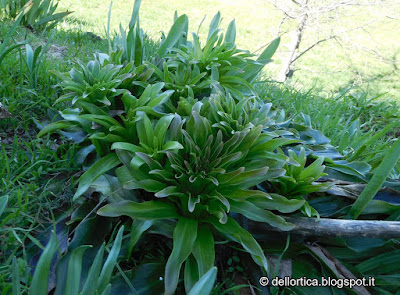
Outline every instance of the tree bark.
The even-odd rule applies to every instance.
[[[294,61],[296,60],[299,48],[303,34],[305,30],[308,17],[308,16],[307,12],[304,12],[300,18],[297,27],[295,34],[292,41],[289,46],[289,54],[286,60],[284,60],[281,70],[277,78],[278,81],[283,82],[285,81],[293,75],[294,67]]]
[[[314,218],[296,217],[285,218],[285,220],[295,225],[293,229],[286,232],[305,236],[350,237],[363,237],[386,238],[400,238],[400,222],[394,221],[347,220],[339,219],[333,219],[321,218],[318,220]],[[262,237],[262,234],[267,234],[272,231],[279,232],[284,232],[277,228],[264,223],[255,222],[248,220],[247,225],[248,229],[251,233]]]

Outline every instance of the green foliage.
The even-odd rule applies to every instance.
[[[85,65],[78,63],[81,69],[72,69],[68,75],[58,72],[53,73],[62,79],[61,86],[66,90],[68,90],[68,93],[59,98],[56,102],[69,101],[74,105],[76,103],[80,100],[99,106],[110,106],[114,102],[113,98],[121,93],[121,91],[117,92],[115,88],[123,82],[123,81],[131,76],[130,72],[132,65],[125,67],[109,64],[105,65],[96,59]]]
[[[109,52],[112,62],[118,64],[124,64],[132,62],[137,66],[143,65],[142,64],[144,54],[143,39],[143,32],[140,28],[139,21],[139,9],[141,0],[137,0],[139,1],[135,1],[130,22],[129,23],[128,34],[124,28],[120,24],[120,33],[114,37],[111,43],[110,34],[110,24],[112,2],[111,4],[108,19],[108,23],[107,34],[109,45]]]
[[[86,294],[84,295],[105,294],[110,294],[110,281],[121,247],[124,227],[122,226],[118,232],[113,245],[108,255],[106,260],[103,265],[103,258],[105,246],[104,243],[97,252],[96,256],[90,269],[85,282],[80,293],[80,286],[83,256],[86,250],[93,246],[87,245],[80,246],[73,250],[68,259],[67,268],[67,272],[64,285],[65,289],[61,294],[71,295]],[[48,283],[49,273],[54,255],[59,247],[56,235],[53,231],[49,242],[41,255],[35,270],[30,287],[29,294],[35,295],[48,294]],[[15,258],[14,256],[13,263],[14,274],[13,277],[13,294],[19,294],[20,290],[20,284]]]
[[[3,19],[7,17],[15,18],[25,9],[31,6],[32,5],[32,1],[22,0],[13,1],[7,0],[1,0],[0,3],[0,15]]]
[[[394,122],[372,137],[362,131],[364,127],[379,128],[368,116],[364,117],[366,109],[378,113],[385,109],[381,126],[395,114],[383,104],[377,108],[364,98],[346,101],[345,106],[336,108],[338,114],[349,107],[352,116],[335,122],[346,128],[333,128],[335,121],[326,119],[328,125],[317,125],[318,112],[295,115],[294,110],[288,107],[292,120],[285,121],[285,114],[274,107],[281,104],[276,97],[300,109],[305,99],[316,100],[312,95],[288,94],[276,89],[267,94],[255,87],[260,70],[270,61],[281,40],[275,39],[258,58],[236,47],[236,26],[234,20],[229,24],[224,37],[219,28],[221,18],[219,12],[213,19],[203,46],[197,33],[188,38],[188,17],[177,13],[169,34],[148,51],[144,51],[147,37],[139,26],[139,0],[135,2],[128,30],[121,29],[114,39],[109,38],[109,54],[97,53],[94,60],[87,62],[83,54],[71,53],[85,59],[67,73],[68,59],[55,65],[43,63],[45,50],[29,41],[36,50],[27,45],[25,62],[30,72],[32,87],[53,83],[55,77],[46,78],[51,66],[63,92],[59,98],[57,90],[43,89],[48,103],[34,102],[43,110],[56,99],[59,115],[49,112],[52,123],[41,127],[40,138],[28,138],[26,142],[5,143],[1,155],[0,177],[6,188],[0,195],[0,223],[5,242],[1,244],[0,281],[6,283],[1,293],[24,293],[30,286],[43,293],[47,290],[47,279],[55,275],[57,284],[54,294],[110,294],[153,292],[164,287],[167,294],[227,294],[247,285],[230,287],[221,271],[216,279],[217,269],[224,260],[218,248],[221,244],[227,249],[240,245],[242,263],[228,275],[235,277],[244,275],[249,284],[255,283],[263,272],[273,275],[279,268],[272,269],[268,256],[281,252],[279,259],[292,259],[294,276],[303,276],[309,269],[314,276],[340,275],[320,253],[305,246],[303,240],[293,241],[293,249],[288,243],[283,251],[274,244],[283,242],[281,236],[269,235],[271,240],[264,243],[261,238],[248,232],[247,219],[268,224],[285,231],[293,227],[283,218],[296,212],[301,215],[344,218],[352,206],[352,199],[325,192],[332,185],[319,180],[323,176],[357,182],[356,187],[372,178],[371,171],[377,172],[386,150],[382,147],[375,156],[369,149],[398,123]],[[398,257],[395,243],[387,244],[394,252],[379,250],[373,260],[366,254],[348,258],[349,249],[360,247],[349,242],[323,240],[328,244],[338,246],[331,252],[346,263],[356,276],[377,275],[387,284],[396,279],[396,262],[388,263],[389,254]],[[398,219],[398,205],[385,197],[370,200],[371,194],[363,199],[363,217]],[[73,239],[60,241],[60,250],[53,242],[44,247],[40,241],[44,220],[54,222],[61,218],[69,230],[62,234]],[[1,83],[1,96],[16,98],[8,89],[16,81],[23,85],[23,75],[12,74]],[[121,226],[106,260],[103,264],[104,241],[115,234],[121,224],[130,229],[124,238]],[[28,259],[37,248],[45,249],[37,266]],[[321,119],[334,109],[330,103],[318,109]],[[333,133],[334,143],[317,130],[316,126]],[[30,279],[28,265],[35,268],[33,286]],[[375,263],[385,263],[384,273],[375,267]],[[387,164],[380,177],[386,181]],[[368,159],[368,164],[351,160]],[[75,43],[83,34],[71,37]],[[62,136],[47,134],[59,130]],[[29,108],[33,107],[22,100],[20,104]],[[52,261],[52,252],[61,254]],[[65,137],[75,142],[65,144]],[[12,114],[19,106],[14,102]],[[12,63],[7,55],[7,68]],[[374,186],[379,189],[382,181]]]
[[[34,30],[39,30],[50,29],[56,26],[61,20],[72,12],[67,11],[61,12],[56,13],[58,3],[54,4],[54,0],[42,0],[36,1],[28,0],[30,1],[25,0],[21,1],[21,0],[14,1],[8,0],[0,0],[0,18],[4,19],[7,18],[15,18],[19,13],[23,14],[23,17],[21,23],[23,25]]]
[[[52,232],[49,243],[44,250],[39,260],[34,274],[32,280],[30,290],[30,294],[35,295],[47,295],[47,286],[50,268],[53,256],[56,252],[58,247],[58,243],[57,238],[54,232]]]
[[[295,151],[291,149],[288,150],[289,157],[296,162],[290,164],[286,164],[284,167],[286,174],[271,181],[276,192],[289,198],[303,200],[303,197],[315,192],[323,192],[329,189],[331,185],[330,183],[313,183],[321,177],[328,174],[322,172],[326,169],[323,163],[325,158],[320,157],[305,168],[307,158],[305,155],[305,150],[302,146],[297,156]],[[312,217],[314,216],[319,217],[319,213],[306,202],[301,209],[307,216]]]
[[[316,96],[312,91],[305,93],[286,86],[278,86],[268,83],[257,86],[258,94],[276,106],[285,109],[291,120],[318,130],[330,139],[333,145],[349,162],[356,161],[363,161],[369,164],[373,171],[382,161],[388,148],[392,144],[400,123],[397,103],[393,101],[377,101],[379,97],[375,96],[370,97],[366,92],[355,95],[350,95],[346,92],[333,95],[327,99]],[[390,175],[394,180],[399,169],[398,163]]]
[[[8,44],[16,30],[17,30],[18,26],[21,21],[23,17],[23,13],[21,12],[17,17],[12,26],[7,33],[0,43],[0,66],[1,64],[5,58],[5,56],[15,49],[16,49],[26,44],[26,42],[20,42],[10,46],[8,46]]]
[[[201,232],[212,239],[212,227],[228,238],[241,244],[264,269],[268,270],[268,264],[257,242],[228,215],[229,212],[237,212],[253,220],[265,222],[285,230],[291,229],[291,225],[270,211],[262,208],[266,208],[283,212],[294,212],[300,206],[288,206],[289,201],[281,196],[275,197],[274,202],[269,202],[272,197],[261,191],[251,189],[257,184],[285,174],[282,168],[287,160],[287,156],[272,153],[278,147],[292,140],[271,143],[277,134],[261,132],[268,120],[258,121],[257,115],[246,119],[253,119],[254,124],[241,120],[242,125],[233,126],[239,129],[232,132],[226,132],[224,124],[218,125],[200,115],[203,103],[199,102],[193,106],[192,114],[184,122],[179,115],[165,116],[155,122],[154,129],[149,118],[143,113],[143,119],[138,121],[137,130],[139,141],[142,147],[122,142],[116,142],[111,147],[116,151],[123,166],[116,169],[118,179],[125,189],[139,189],[154,193],[154,200],[141,203],[131,201],[109,204],[99,210],[98,214],[105,216],[114,216],[127,215],[133,218],[149,220],[178,217],[178,223],[174,233],[174,240],[195,243],[188,246],[175,246],[169,260],[174,267],[169,268],[167,263],[165,282],[167,293],[173,293],[176,287],[181,264],[186,261],[191,253],[194,255],[194,265],[198,264],[199,269],[188,270],[189,275],[198,277],[206,271],[201,265],[214,265],[206,260],[211,255],[201,256],[197,252],[213,253],[212,243],[200,243],[196,244]],[[205,106],[212,100],[204,102],[204,106],[208,111],[211,118],[215,119],[218,111],[224,117],[224,113],[215,108]],[[186,237],[184,229],[190,226]],[[168,120],[166,124],[159,124],[164,119]],[[165,126],[162,130],[159,126]]]
[[[166,83],[166,88],[175,90],[175,104],[179,100],[194,96],[198,97],[209,96],[213,88],[223,91],[228,91],[239,100],[244,95],[256,95],[251,83],[256,79],[262,69],[271,59],[276,50],[279,43],[279,38],[273,41],[256,60],[249,58],[255,56],[246,51],[237,49],[235,43],[236,30],[234,20],[229,24],[225,39],[219,28],[220,14],[216,13],[210,26],[206,44],[202,47],[198,34],[192,33],[192,41],[188,41],[187,34],[188,21],[185,14],[176,19],[169,34],[162,43],[158,52],[160,59],[147,64],[155,69],[155,75]],[[168,46],[172,49],[167,50]]]
[[[193,287],[188,294],[191,295],[206,295],[210,294],[213,289],[217,274],[217,268],[213,267],[203,275]]]
[[[26,55],[23,60],[26,65],[28,69],[29,78],[30,82],[30,85],[32,89],[36,89],[37,87],[37,82],[38,72],[40,67],[44,61],[45,57],[46,50],[47,50],[51,43],[51,41],[54,36],[54,34],[53,34],[48,41],[44,47],[40,46],[39,46],[33,51],[32,47],[28,44],[25,45],[25,49]]]
[[[258,102],[250,83],[276,50],[276,42],[266,49],[259,62],[249,59],[249,54],[236,49],[233,43],[235,36],[234,22],[228,27],[228,35],[223,41],[214,25],[210,27],[210,37],[205,47],[200,49],[198,37],[194,34],[195,45],[190,46],[182,32],[187,29],[187,16],[177,17],[168,35],[160,45],[156,62],[163,61],[165,72],[162,76],[158,75],[160,70],[148,62],[160,82],[147,85],[141,93],[140,98],[136,98],[128,87],[133,84],[134,70],[142,67],[140,60],[129,54],[137,44],[130,39],[141,36],[128,33],[125,43],[117,38],[126,37],[121,29],[121,36],[114,39],[114,44],[126,44],[110,53],[112,58],[100,54],[86,66],[80,64],[81,70],[72,69],[69,76],[58,72],[53,72],[62,80],[60,84],[67,92],[56,102],[70,102],[77,109],[67,109],[60,113],[64,120],[53,123],[41,130],[39,136],[58,129],[72,130],[77,127],[82,128],[90,137],[99,155],[105,156],[91,167],[80,179],[74,200],[83,194],[96,179],[110,169],[122,164],[115,171],[121,184],[126,189],[143,190],[154,194],[153,200],[143,202],[127,201],[107,205],[98,211],[100,215],[115,216],[127,215],[135,219],[153,220],[177,217],[178,222],[174,231],[174,246],[165,271],[165,287],[168,294],[174,293],[177,287],[181,266],[185,262],[185,284],[187,291],[191,290],[195,282],[214,265],[214,229],[225,237],[242,245],[258,264],[268,271],[268,263],[258,243],[227,214],[237,212],[257,221],[263,221],[287,231],[292,226],[269,210],[291,212],[300,208],[295,206],[287,207],[288,200],[281,196],[269,204],[270,197],[267,193],[251,188],[259,183],[285,174],[283,167],[288,160],[287,156],[274,154],[277,147],[299,141],[282,139],[275,141],[279,134],[262,130],[272,123],[273,112],[269,114],[271,105]],[[176,81],[192,95],[187,100],[183,97],[176,103],[174,93],[183,94],[171,86],[168,66],[177,62],[185,58],[188,63],[198,63],[196,70],[205,72],[192,80],[184,78]],[[244,85],[253,91],[242,91],[239,86],[233,91],[228,86],[211,88],[202,93],[205,86],[200,80],[211,73],[211,79],[218,75],[217,83]],[[138,31],[137,11],[140,1],[135,3],[129,32]],[[110,63],[118,53],[124,66]],[[200,93],[212,95],[201,103],[197,98]],[[186,83],[199,84],[199,93],[192,90]],[[239,77],[238,72],[246,70],[250,76]],[[224,70],[219,69],[214,59],[220,59]],[[202,243],[203,239],[207,239],[209,243]],[[218,14],[214,21],[219,23]],[[247,92],[253,96],[246,97]],[[253,202],[259,203],[259,208]]]
[[[3,213],[8,203],[8,196],[6,195],[1,197],[0,198],[0,218]]]
[[[100,216],[117,217],[124,215],[134,218],[130,247],[130,254],[138,239],[159,220],[178,220],[173,226],[173,248],[166,265],[164,279],[166,294],[172,294],[177,290],[183,264],[185,291],[190,292],[203,275],[213,267],[215,258],[214,240],[222,238],[239,243],[266,272],[270,271],[268,262],[260,246],[250,233],[230,216],[235,213],[258,222],[265,222],[282,230],[289,230],[293,227],[279,215],[301,210],[308,217],[319,216],[318,212],[303,199],[312,193],[326,191],[330,185],[314,183],[324,174],[324,157],[318,157],[318,153],[337,154],[329,145],[329,140],[320,133],[306,126],[283,121],[283,115],[272,109],[272,104],[262,102],[252,86],[260,71],[270,60],[279,43],[279,39],[272,42],[256,60],[247,52],[235,48],[235,22],[230,23],[225,39],[219,30],[220,14],[216,15],[211,23],[206,44],[202,47],[198,36],[193,33],[193,41],[187,41],[187,16],[176,17],[175,22],[151,61],[143,62],[142,37],[137,16],[140,1],[136,1],[127,35],[123,29],[113,41],[110,57],[100,54],[86,66],[80,64],[81,70],[72,69],[69,76],[56,72],[62,80],[59,85],[67,92],[58,101],[69,102],[78,108],[67,109],[60,113],[64,120],[56,122],[42,129],[39,136],[60,129],[72,131],[80,127],[89,137],[101,158],[81,176],[74,200],[83,195],[94,182],[106,172],[113,169],[124,189],[138,192],[136,200],[114,200],[97,211]],[[356,169],[344,163],[329,161],[330,168],[348,172]],[[282,150],[286,145],[300,145],[299,156],[290,148],[287,156]],[[317,159],[307,165],[306,149],[312,151]],[[269,194],[260,183],[273,184],[274,193]]]
[[[376,170],[373,176],[370,181],[356,201],[353,206],[349,212],[349,216],[355,219],[360,215],[363,210],[376,194],[382,186],[388,177],[390,172],[399,160],[400,158],[400,142],[398,139],[388,152],[380,165]]]

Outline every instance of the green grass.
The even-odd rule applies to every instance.
[[[85,62],[91,59],[95,50],[104,51],[108,48],[107,42],[95,40],[92,36],[79,31],[57,31],[47,52],[46,57],[39,66],[36,89],[31,88],[29,75],[26,66],[21,59],[21,55],[25,55],[25,49],[15,50],[7,55],[1,66],[0,73],[0,101],[11,114],[11,118],[0,118],[0,196],[8,195],[9,199],[8,204],[0,220],[1,233],[0,258],[0,294],[7,289],[2,289],[3,282],[8,279],[10,272],[9,265],[13,256],[17,256],[21,271],[20,275],[23,280],[28,280],[30,270],[27,263],[32,255],[31,250],[42,242],[41,233],[48,229],[53,223],[55,215],[60,215],[61,210],[68,210],[72,191],[75,184],[74,177],[78,178],[80,173],[74,162],[75,147],[63,138],[52,138],[36,139],[38,130],[33,120],[41,122],[50,120],[54,113],[53,103],[60,93],[59,89],[53,87],[58,81],[50,74],[49,70],[56,69],[63,71],[69,70],[75,61],[79,59]],[[46,43],[52,32],[34,34],[25,28],[19,28],[14,38],[22,40],[26,38],[34,49]],[[0,36],[4,36],[11,24],[3,23],[0,27]]]

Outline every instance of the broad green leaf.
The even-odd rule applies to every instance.
[[[136,41],[134,45],[134,52],[135,58],[134,62],[136,66],[138,66],[142,65],[143,59],[144,48],[143,43],[143,33],[141,29],[140,29],[138,25],[136,28]]]
[[[116,142],[112,144],[111,149],[114,150],[125,150],[133,153],[140,152],[145,152],[145,150],[141,147],[130,143],[124,142]]]
[[[109,283],[101,294],[102,295],[110,295],[111,291],[111,287],[112,285],[110,282],[110,285]]]
[[[221,16],[220,12],[218,11],[216,15],[213,18],[210,24],[207,40],[208,41],[215,32],[216,31],[217,31],[220,24],[220,20]]]
[[[165,294],[170,295],[174,294],[177,287],[181,267],[183,263],[188,257],[192,251],[197,235],[198,221],[184,217],[180,217],[176,226],[173,237],[173,249],[171,254],[167,262],[165,272]]]
[[[155,170],[157,169],[162,170],[163,168],[163,166],[157,161],[152,158],[152,157],[145,153],[139,152],[138,153],[137,151],[136,156],[145,162],[151,170]],[[161,184],[162,189],[165,185],[166,184]],[[154,186],[157,187],[157,186],[158,185]]]
[[[40,257],[33,276],[31,284],[29,290],[29,294],[34,295],[45,295],[48,293],[47,290],[48,281],[51,264],[53,257],[56,252],[58,248],[58,241],[55,233],[52,230],[50,240],[45,249],[42,253]]]
[[[75,155],[75,164],[79,166],[83,164],[89,154],[95,151],[95,146],[91,144],[92,145],[86,146],[78,150]]]
[[[381,254],[368,259],[362,262],[356,266],[356,269],[362,273],[368,273],[372,272],[382,274],[388,273],[394,271],[398,272],[400,260],[400,250],[398,249],[393,251]]]
[[[200,279],[193,287],[190,291],[188,295],[209,295],[213,289],[217,275],[217,268],[213,266],[208,272],[203,275]]]
[[[270,60],[275,53],[280,43],[280,37],[279,37],[275,39],[269,44],[269,45],[262,53],[258,58],[257,60],[258,62],[262,62],[268,60]]]
[[[130,28],[134,27],[135,23],[136,24],[138,25],[139,17],[139,10],[141,2],[141,0],[135,0],[130,22],[129,25]]]
[[[215,256],[214,239],[212,233],[207,225],[200,225],[198,229],[197,237],[193,249],[193,254],[196,259],[199,270],[198,272],[201,277],[210,269],[214,266]]]
[[[220,77],[219,81],[222,83],[236,84],[241,85],[250,90],[253,91],[253,88],[251,84],[250,84],[245,80],[240,77],[236,76],[220,76]]]
[[[138,114],[136,115],[141,119],[137,121],[137,132],[139,140],[139,141],[147,146],[151,147],[153,142],[154,134],[153,128],[150,120],[146,114],[145,112],[140,111],[136,113]]]
[[[165,143],[162,148],[163,151],[178,149],[183,149],[184,147],[179,142],[175,141],[170,141],[166,143]]]
[[[34,65],[34,53],[32,47],[28,44],[26,44],[25,47],[26,54],[26,58],[25,62],[30,72],[32,72]],[[36,51],[35,52],[36,54]]]
[[[75,126],[73,123],[65,121],[61,121],[53,123],[52,123],[46,126],[39,132],[37,136],[38,138],[48,133],[54,132],[54,131],[62,129],[66,129]]]
[[[120,126],[120,124],[118,121],[107,115],[99,115],[87,114],[83,114],[85,115],[81,115],[77,118],[87,119],[86,120],[92,121],[101,125],[107,128],[113,127],[116,126]]]
[[[236,35],[236,31],[235,20],[232,20],[228,26],[225,37],[225,41],[226,43],[230,43],[234,44],[235,43]]]
[[[353,205],[349,212],[349,217],[355,219],[361,214],[363,210],[367,205],[373,198],[382,186],[386,180],[393,168],[400,159],[400,140],[398,139],[389,150],[381,163],[375,171],[373,176],[361,194]]]
[[[40,19],[39,20],[35,22],[34,27],[37,27],[43,24],[48,23],[52,21],[56,21],[57,22],[61,21],[64,17],[72,13],[73,12],[66,11],[65,12],[61,12],[56,14],[49,15]]]
[[[300,209],[304,204],[306,200],[291,199],[287,199],[286,197],[276,194],[270,194],[271,199],[267,198],[263,196],[252,197],[248,200],[257,207],[260,208],[270,210],[276,210],[282,213],[291,213],[295,211]]]
[[[150,179],[146,179],[140,180],[130,179],[132,180],[129,180],[125,183],[124,184],[123,188],[128,190],[137,189],[143,189],[149,192],[157,192],[166,188],[166,184],[165,183]],[[119,179],[122,179],[119,174],[117,174]]]
[[[240,185],[241,188],[246,189],[258,184],[265,180],[266,180],[270,177],[267,174],[269,167],[263,167],[265,168],[256,169],[248,171],[245,171],[236,176],[232,177],[229,182],[228,185]]]
[[[172,48],[181,37],[184,31],[185,27],[187,27],[188,21],[188,19],[186,15],[181,15],[174,23],[169,32],[168,35],[164,41],[163,41],[158,50],[157,53],[160,57],[163,57],[167,52],[170,48]]]
[[[153,108],[162,104],[166,101],[167,101],[170,96],[174,93],[174,90],[168,90],[160,94],[155,98],[151,100],[148,104],[148,106]]]
[[[78,188],[73,197],[73,201],[74,201],[85,192],[90,186],[92,182],[105,173],[111,169],[115,167],[121,163],[117,155],[115,154],[109,154],[99,160],[94,164],[81,176],[79,180],[79,184]]]
[[[245,216],[249,219],[260,222],[264,222],[269,224],[272,226],[277,227],[282,230],[290,230],[294,228],[294,226],[281,217],[267,210],[262,209],[248,201],[237,202],[233,200],[230,200],[231,207],[231,211],[239,213]]]
[[[98,284],[98,280],[103,260],[103,259],[105,244],[103,243],[96,255],[96,256],[89,271],[89,273],[80,295],[95,295]]]
[[[89,245],[83,245],[73,250],[69,258],[68,263],[68,267],[66,279],[65,290],[65,295],[77,295],[79,291],[80,282],[81,278],[82,264],[82,258],[84,253],[86,249],[93,247]]]
[[[184,283],[186,294],[190,293],[189,292],[195,284],[199,279],[199,277],[198,266],[196,260],[193,255],[189,255],[185,262],[184,275]]]
[[[257,145],[253,148],[251,150],[252,153],[256,152],[265,151],[274,151],[278,148],[282,146],[291,144],[300,143],[301,141],[296,139],[278,138],[274,138],[276,139],[272,139],[264,143]]]
[[[160,201],[155,201],[153,200],[148,202],[138,203],[131,201],[125,201],[117,203],[109,204],[99,209],[96,213],[102,216],[112,217],[116,217],[124,215],[129,216],[132,218],[136,218],[146,220],[158,219],[173,218],[178,218],[179,214],[174,206],[168,203]]]
[[[225,224],[221,224],[217,218],[210,218],[209,221],[219,232],[225,235],[229,239],[242,245],[243,248],[251,255],[253,259],[258,265],[262,266],[267,273],[269,273],[269,267],[268,262],[265,256],[261,247],[249,232],[242,228],[235,220],[228,216],[228,220]]]
[[[160,198],[164,198],[169,196],[173,196],[178,194],[182,194],[177,186],[169,186],[159,191],[155,194],[155,197]]]
[[[122,240],[123,236],[124,226],[121,226],[117,234],[113,245],[110,251],[102,269],[98,280],[99,284],[97,290],[97,292],[102,293],[105,291],[111,279],[112,273],[114,269],[121,247]]]
[[[305,180],[308,178],[315,178],[319,176],[324,170],[325,166],[321,164],[324,162],[324,157],[319,157],[318,159],[314,161],[311,165],[307,166],[301,173],[299,179],[300,180]]]
[[[154,130],[154,134],[157,138],[159,143],[162,144],[164,143],[166,132],[172,121],[176,116],[174,115],[165,115],[161,118],[160,118],[155,126]]]
[[[132,223],[130,237],[128,252],[128,257],[131,257],[131,254],[133,250],[133,248],[139,240],[143,233],[149,229],[153,224],[155,220],[147,220],[135,219]]]

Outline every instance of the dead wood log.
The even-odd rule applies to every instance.
[[[294,225],[294,228],[286,233],[298,234],[306,236],[333,237],[364,237],[387,238],[400,238],[400,222],[396,221],[359,220],[352,220],[334,219],[320,218],[320,219],[300,217],[287,217],[286,220]],[[285,233],[286,232],[265,223],[254,222],[249,220],[246,223],[248,230],[262,239],[262,235],[272,231]]]

